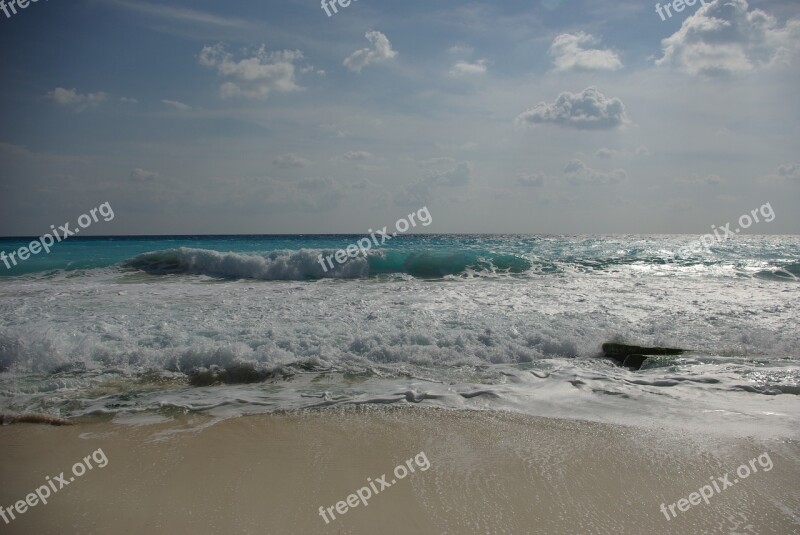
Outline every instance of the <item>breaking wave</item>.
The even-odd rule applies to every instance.
[[[297,251],[274,251],[260,255],[187,248],[183,247],[141,254],[123,264],[125,268],[137,270],[156,275],[192,274],[220,278],[270,280],[311,280],[327,278],[340,278],[344,279],[363,278],[384,274],[404,274],[419,278],[439,278],[450,276],[490,273],[523,273],[532,269],[532,263],[524,257],[507,254],[496,254],[486,251],[371,251],[366,256],[358,255],[339,265],[333,258],[328,264],[324,259],[336,251],[304,249]]]

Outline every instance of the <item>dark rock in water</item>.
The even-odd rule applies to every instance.
[[[62,426],[75,425],[71,421],[53,416],[44,414],[34,413],[25,413],[27,414],[13,415],[6,415],[0,414],[0,425],[4,425],[24,423],[39,424],[58,426]]]
[[[201,387],[221,383],[221,372],[225,373],[218,365],[213,365],[209,368],[201,367],[193,369],[188,373],[189,381],[192,386]]]
[[[614,359],[622,365],[628,367],[638,370],[646,359],[651,356],[679,355],[684,353],[687,350],[675,348],[645,347],[608,342],[601,345],[605,356]]]
[[[271,372],[257,369],[252,363],[234,363],[226,368],[226,375],[222,380],[229,384],[245,384],[261,382],[272,376]]]
[[[208,368],[202,367],[191,370],[188,375],[190,385],[200,387],[218,384],[245,384],[261,382],[271,378],[275,375],[270,371],[257,369],[254,364],[240,362],[236,362],[224,368],[217,365],[213,365]]]
[[[644,355],[628,355],[622,363],[622,366],[632,368],[637,370],[641,368],[641,367],[644,362],[648,357]]]
[[[622,360],[629,355],[634,355],[636,354],[650,356],[673,355],[680,355],[687,350],[674,348],[650,347],[646,347],[622,344],[618,343],[603,343],[602,348],[605,355],[618,360]]]
[[[53,369],[51,373],[54,374],[65,373],[86,372],[86,364],[82,362],[74,362],[72,363],[68,363],[62,364]]]

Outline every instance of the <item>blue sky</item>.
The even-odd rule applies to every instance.
[[[750,229],[759,233],[800,233],[800,108],[797,96],[800,69],[800,4],[793,0],[772,1],[716,0],[703,7],[699,2],[663,22],[650,1],[563,0],[480,2],[358,0],[329,18],[318,1],[137,2],[130,0],[81,0],[70,2],[38,1],[8,18],[0,11],[0,71],[4,87],[0,111],[0,235],[38,235],[107,201],[115,208],[114,224],[90,229],[96,234],[317,233],[363,231],[390,223],[425,204],[433,216],[432,232],[602,233],[704,233],[770,201],[776,220]]]

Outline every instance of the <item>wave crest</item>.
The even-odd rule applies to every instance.
[[[219,278],[236,278],[266,280],[313,280],[327,278],[355,279],[384,274],[404,274],[420,278],[439,278],[456,275],[506,273],[524,273],[531,269],[532,263],[525,258],[513,255],[496,255],[483,251],[447,251],[443,252],[425,251],[406,252],[400,251],[370,251],[367,256],[356,256],[341,264],[333,261],[334,267],[325,269],[319,258],[331,255],[334,251],[303,249],[296,251],[275,251],[261,255],[186,248],[177,248],[141,254],[123,264],[125,268],[133,269],[156,275],[186,274],[203,275]]]
[[[203,275],[220,278],[238,278],[268,280],[300,280],[319,279],[327,277],[344,278],[360,278],[368,275],[368,266],[365,258],[354,258],[332,270],[325,271],[319,261],[320,252],[306,249],[292,252],[274,251],[262,256],[200,249],[178,248],[141,254],[125,263],[125,267],[156,275],[184,274]]]

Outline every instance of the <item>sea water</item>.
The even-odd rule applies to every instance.
[[[319,261],[363,236],[292,236],[235,236],[72,238],[9,269],[0,264],[0,413],[43,412],[67,417],[109,413],[120,419],[193,411],[224,417],[256,412],[361,404],[413,404],[463,410],[502,409],[544,416],[702,429],[742,435],[797,436],[800,420],[800,237],[748,236],[685,252],[693,236],[403,235],[327,271]],[[600,346],[607,341],[686,348],[687,354],[649,360],[636,372],[602,357]],[[0,249],[9,252],[31,241],[0,238]]]

